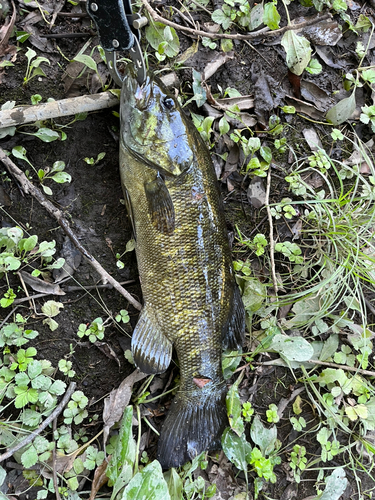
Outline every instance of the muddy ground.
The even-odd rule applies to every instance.
[[[1,139],[0,146],[7,151],[18,145],[25,146],[30,161],[37,168],[45,168],[60,160],[66,162],[66,170],[72,177],[72,183],[60,185],[48,182],[54,193],[50,198],[65,214],[81,243],[118,282],[130,282],[123,286],[140,301],[142,297],[134,252],[129,252],[121,259],[126,266],[122,269],[117,268],[115,255],[124,253],[127,242],[132,238],[130,223],[123,203],[118,169],[119,121],[110,109],[102,112],[90,113],[85,120],[76,122],[66,128],[67,140],[46,143],[33,136],[21,134],[32,129],[23,126],[14,136]],[[99,415],[99,419],[84,425],[89,436],[97,434],[102,426],[103,398],[135,368],[124,358],[124,353],[130,346],[131,333],[137,321],[138,311],[113,289],[95,287],[101,280],[85,259],[80,259],[71,279],[60,285],[67,295],[56,298],[65,305],[58,317],[59,328],[52,333],[39,315],[44,298],[20,303],[17,311],[32,316],[32,326],[41,333],[35,344],[39,356],[51,360],[54,366],[73,349],[71,356],[78,386],[90,399],[89,416]],[[25,42],[18,53],[12,52],[14,66],[1,71],[0,105],[15,99],[17,105],[30,103],[30,96],[39,93],[44,101],[48,98],[60,99],[99,90],[96,79],[86,73],[83,77],[69,84],[64,76],[68,63],[61,55],[71,60],[94,32],[87,17],[66,17],[58,15],[51,31],[42,19],[35,23],[37,43]],[[256,118],[258,130],[262,128],[262,123],[272,112],[290,122],[288,141],[301,142],[301,130],[306,127],[306,120],[299,116],[284,115],[276,106],[288,103],[285,95],[293,96],[293,89],[289,83],[284,52],[277,39],[260,39],[247,43],[235,41],[232,56],[209,80],[212,93],[231,87],[246,95],[252,95],[260,102],[263,94],[258,79],[261,75],[268,79],[275,102],[274,110],[261,105],[250,113]],[[55,220],[31,196],[24,196],[20,186],[1,168],[1,205],[0,218],[3,228],[18,224],[26,233],[38,235],[39,241],[56,239],[57,257],[70,255],[75,250],[67,242],[66,236]],[[215,167],[219,175],[229,229],[232,235],[236,224],[248,235],[254,231],[268,233],[268,228],[264,213],[250,204],[247,195],[249,180],[240,175],[237,167],[232,169],[215,155]],[[247,369],[240,393],[243,398],[250,398],[257,413],[264,417],[268,405],[289,397],[297,383],[286,369],[271,367],[263,367],[253,370]],[[315,494],[314,484],[317,476],[311,472],[298,486],[292,479],[284,463],[275,467],[278,482],[266,486],[263,497],[284,500],[291,498],[304,499]],[[217,483],[217,499],[228,499],[245,488],[243,476],[221,455],[219,473],[217,464],[210,462],[208,472],[201,473],[210,481]],[[114,317],[122,309],[128,309],[131,323],[120,327],[115,321],[109,322],[102,345],[98,347],[77,338],[76,332],[81,323],[89,323],[98,317]],[[199,51],[184,64],[189,68],[176,71],[180,82],[176,89],[182,94],[192,95],[192,68],[202,72],[214,55],[211,49],[200,46]],[[345,95],[342,85],[343,69],[333,68],[323,62],[324,70],[320,76],[303,75],[335,100],[331,93],[339,89],[341,98]],[[33,47],[38,54],[51,60],[51,65],[42,65],[47,77],[36,77],[23,86],[26,65],[25,46]],[[342,41],[329,55],[336,60],[343,60],[347,68],[355,67],[357,62],[353,54],[356,37],[348,31]],[[271,201],[280,201],[288,192],[283,173],[276,165],[288,166],[286,153],[277,159],[272,182]],[[28,12],[37,12],[33,4],[29,6],[16,2],[16,29],[21,31]],[[370,5],[351,2],[349,14],[355,20],[361,12],[369,16],[375,16]],[[289,419],[285,417],[285,425],[279,425],[279,437],[285,445],[293,440]],[[291,18],[314,15],[315,11],[295,3],[290,6]],[[156,428],[160,428],[170,400],[167,396],[159,405],[158,417],[150,418]],[[151,459],[155,456],[157,440],[153,433],[148,433],[145,448]],[[209,19],[207,13],[197,10],[193,18],[203,26]],[[351,482],[342,499],[357,499],[356,488]],[[192,39],[179,32],[182,52],[191,45]],[[313,455],[318,444],[307,435],[304,444]],[[226,146],[218,134],[213,152],[223,153]],[[356,129],[365,142],[372,135],[360,123]],[[95,165],[88,165],[83,158],[96,158],[103,151],[107,155]],[[323,139],[330,131],[316,122],[314,126]],[[18,298],[25,297],[25,292],[15,278],[14,285]],[[375,488],[364,476],[362,491],[369,491]],[[317,419],[316,411],[311,407],[311,414],[304,414],[306,421]],[[172,376],[169,371],[162,378],[164,388]],[[61,12],[72,12],[72,5],[66,2]],[[24,162],[13,158],[17,165],[24,170],[28,167]],[[55,119],[55,124],[67,124],[71,119]],[[108,75],[102,62],[99,68],[104,79]],[[164,65],[157,66],[154,58],[150,56],[150,66],[154,69]],[[307,145],[302,145],[299,154],[308,154]],[[85,8],[78,4],[73,11],[83,13]],[[99,41],[92,37],[89,47],[94,47]],[[81,37],[68,38],[70,33],[80,33]],[[1,296],[7,283],[0,283]],[[67,286],[77,286],[76,290],[69,292]],[[15,37],[11,37],[9,43],[17,45]],[[175,14],[174,22],[181,22],[181,18]],[[52,34],[60,38],[42,38]],[[193,105],[191,111],[202,113]],[[175,368],[172,377],[177,375]]]

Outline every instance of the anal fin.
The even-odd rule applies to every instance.
[[[149,374],[163,373],[168,367],[170,363],[172,354],[172,344],[162,332],[154,314],[151,309],[146,306],[143,309],[133,334],[131,344],[133,357],[136,365],[142,372]]]

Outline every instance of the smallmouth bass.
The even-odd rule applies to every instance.
[[[176,348],[180,369],[180,388],[171,406],[161,432],[158,447],[158,458],[163,468],[178,467],[205,450],[221,448],[221,435],[228,423],[225,404],[226,388],[222,373],[221,358],[223,348],[240,349],[243,341],[244,327],[244,307],[233,275],[231,254],[217,181],[209,152],[195,127],[182,110],[177,100],[156,77],[149,75],[141,87],[130,69],[123,83],[120,108],[121,131],[120,148],[120,173],[127,209],[132,222],[136,245],[136,253],[144,301],[144,306],[132,337],[132,352],[136,364],[144,373],[162,373],[168,368],[172,355],[172,346]]]

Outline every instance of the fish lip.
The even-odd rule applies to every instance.
[[[122,104],[129,105],[133,107],[137,108],[137,102],[139,102],[150,96],[151,94],[152,81],[149,74],[146,76],[146,80],[140,85],[137,79],[135,70],[133,66],[129,64],[126,69],[121,94],[122,99]]]

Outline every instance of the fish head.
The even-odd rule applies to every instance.
[[[140,86],[132,69],[128,69],[123,85],[121,95],[120,115],[121,125],[121,143],[133,156],[167,176],[178,176],[190,168],[194,155],[190,142],[190,125],[175,96],[168,91],[159,79],[149,74],[144,83]]]

